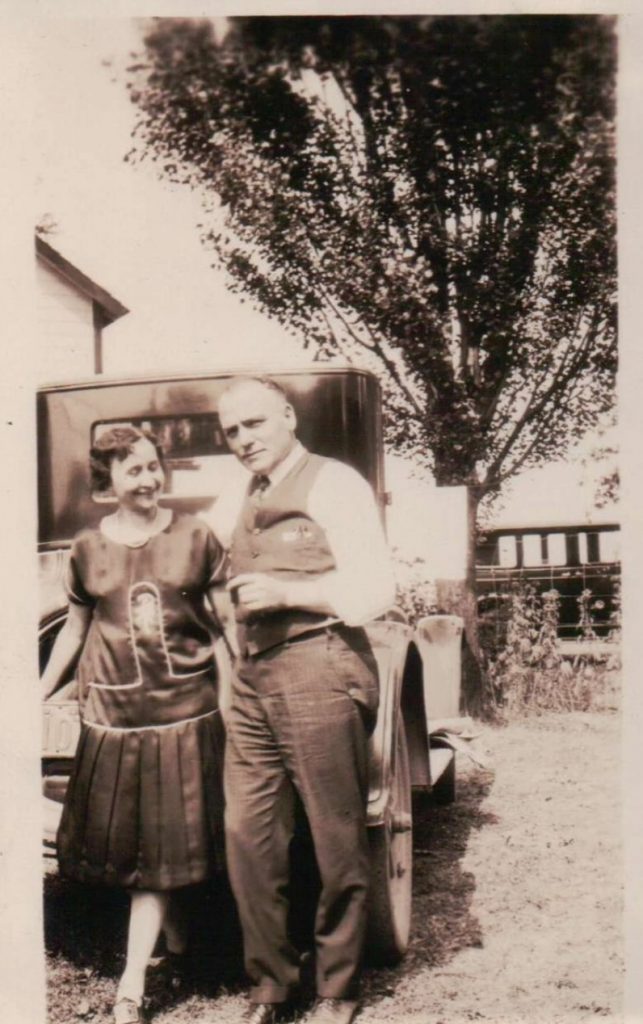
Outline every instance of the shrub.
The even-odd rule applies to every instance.
[[[435,581],[431,577],[426,562],[420,557],[409,558],[401,554],[398,549],[394,549],[397,585],[396,600],[397,605],[405,614],[409,622],[414,625],[419,619],[427,615],[435,614],[438,609]]]
[[[614,656],[584,651],[571,660],[563,656],[558,636],[560,596],[556,590],[550,590],[539,596],[532,585],[521,582],[513,586],[506,604],[506,625],[503,643],[487,651],[487,700],[499,718],[546,711],[587,710],[605,705],[607,699],[613,695],[614,674],[618,667],[619,623],[615,621],[611,634],[614,645]],[[592,617],[592,594],[586,589],[578,599],[581,639],[591,641],[596,639]]]

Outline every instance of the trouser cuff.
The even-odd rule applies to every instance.
[[[253,986],[250,991],[250,1001],[254,1003],[283,1003],[289,998],[290,990],[285,987],[263,983],[257,986]]]
[[[359,997],[358,987],[353,985],[348,988],[335,986],[331,984],[322,984],[317,986],[317,994],[320,998],[331,999],[335,999],[357,1001]]]

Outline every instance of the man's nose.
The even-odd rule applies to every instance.
[[[253,443],[254,439],[252,432],[247,428],[242,427],[239,431],[238,437],[238,441],[241,446],[245,448],[249,446]]]

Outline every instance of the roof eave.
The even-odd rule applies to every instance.
[[[104,316],[106,323],[111,323],[130,311],[105,289],[101,287],[66,259],[44,239],[39,235],[35,235],[35,242],[36,253],[39,258],[86,295],[99,306]]]

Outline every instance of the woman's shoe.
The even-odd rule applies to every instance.
[[[144,1020],[141,1007],[134,1000],[127,998],[121,998],[115,1004],[113,1010],[113,1018],[114,1024],[143,1024]]]

